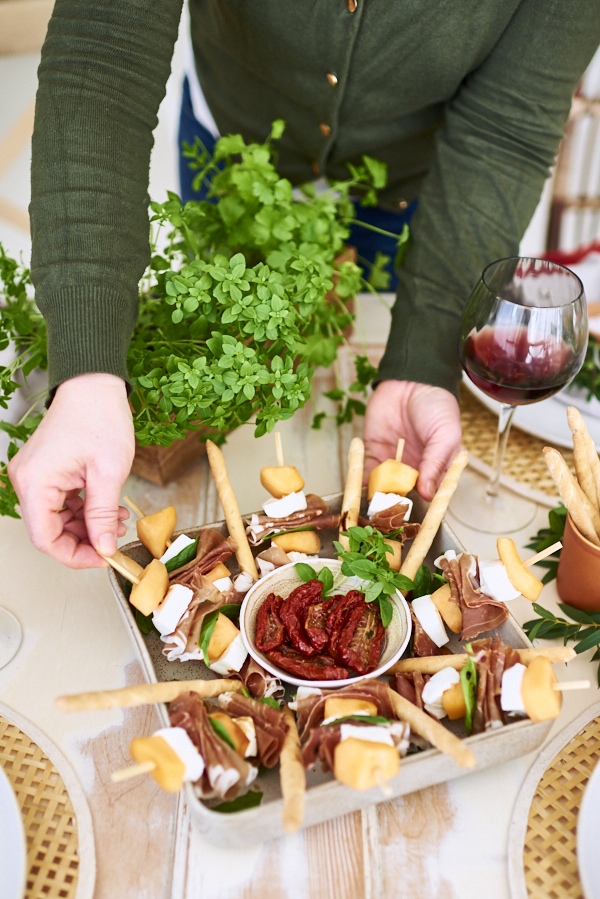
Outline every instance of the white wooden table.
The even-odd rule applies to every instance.
[[[156,720],[152,708],[64,716],[53,709],[53,698],[62,693],[115,688],[140,680],[140,667],[104,571],[72,572],[33,550],[21,522],[0,518],[1,604],[12,610],[23,624],[24,642],[15,659],[0,672],[0,699],[40,727],[68,756],[88,796],[94,822],[98,868],[96,899],[369,899],[393,899],[400,894],[415,899],[481,899],[508,899],[507,856],[508,829],[518,790],[535,756],[515,760],[257,847],[237,851],[219,849],[190,830],[185,813],[176,800],[160,791],[149,777],[116,786],[109,781],[109,771],[127,764],[129,739],[155,730]],[[346,427],[339,434],[331,421],[318,432],[309,428],[313,412],[326,406],[321,398],[314,409],[306,409],[281,427],[286,461],[299,467],[311,491],[322,495],[342,488],[345,453],[353,429]],[[125,490],[149,511],[173,503],[178,511],[178,526],[183,528],[222,517],[205,462],[201,462],[174,484],[160,489],[131,476]],[[242,511],[257,509],[264,498],[258,475],[261,464],[276,464],[272,437],[254,440],[250,426],[233,434],[223,450]],[[597,688],[565,695],[564,708],[550,736],[599,698]],[[495,539],[459,525],[448,517],[466,548],[488,559],[495,557]],[[590,678],[595,685],[595,666],[590,663],[591,650],[557,674],[568,679]],[[368,351],[376,356],[386,320],[369,309]],[[513,535],[520,548],[547,520],[547,508],[540,506],[534,524]],[[510,605],[520,623],[532,617],[530,604],[522,597]],[[545,588],[540,602],[553,609],[558,599],[553,584]],[[315,396],[333,385],[324,375],[315,382]],[[123,543],[136,537],[133,524]],[[347,380],[342,361],[340,378]]]

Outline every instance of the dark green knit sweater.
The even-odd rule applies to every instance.
[[[575,86],[600,41],[600,0],[190,0],[196,65],[205,96],[221,133],[241,132],[246,139],[264,140],[275,117],[288,123],[280,151],[280,172],[296,183],[312,179],[317,168],[325,175],[345,177],[345,164],[366,153],[388,163],[390,184],[381,201],[389,209],[420,196],[413,229],[414,241],[401,276],[388,344],[379,377],[415,380],[456,390],[459,373],[457,348],[461,309],[481,271],[489,261],[516,253],[555,154]],[[148,170],[158,107],[163,98],[181,11],[181,0],[57,0],[42,53],[33,145],[31,218],[33,239],[32,273],[38,304],[48,324],[51,387],[78,374],[99,371],[127,377],[126,352],[137,314],[138,282],[149,260]]]

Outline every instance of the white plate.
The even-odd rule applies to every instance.
[[[513,420],[513,425],[530,434],[555,445],[572,449],[572,435],[567,422],[566,411],[568,405],[576,406],[580,411],[597,449],[600,453],[600,402],[594,398],[588,403],[577,388],[567,388],[546,400],[528,405],[517,407]],[[474,385],[467,376],[463,374],[463,382],[471,392],[484,406],[497,415],[501,404],[491,399]]]
[[[26,844],[21,815],[14,792],[4,771],[0,765],[0,899],[22,899],[25,887],[26,865]]]
[[[587,785],[580,806],[577,828],[577,854],[580,878],[586,899],[600,899],[600,856],[598,850],[598,835],[600,831],[600,764],[597,764]]]

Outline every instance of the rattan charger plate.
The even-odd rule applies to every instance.
[[[0,763],[13,788],[22,814],[27,843],[27,871],[25,899],[92,899],[95,881],[95,855],[91,816],[85,795],[68,761],[51,741],[30,722],[0,702]]]
[[[530,771],[521,789],[515,805],[509,837],[509,880],[513,899],[578,899],[583,896],[578,869],[576,847],[576,832],[579,807],[586,785],[600,756],[600,702],[587,709],[556,736],[542,751]]]

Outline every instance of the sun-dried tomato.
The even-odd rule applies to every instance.
[[[330,636],[329,650],[333,658],[339,662],[343,662],[338,652],[338,647],[344,630],[354,613],[352,629],[344,642],[349,642],[350,637],[353,633],[365,607],[364,595],[356,590],[352,590],[342,597],[334,597],[337,601],[328,618],[326,628]]]
[[[274,649],[281,645],[286,639],[285,627],[279,616],[280,609],[284,599],[271,593],[260,607],[257,616],[255,639],[257,649],[262,652]]]
[[[377,668],[384,636],[384,629],[378,607],[367,604],[358,618],[359,607],[355,608],[341,634],[337,647],[337,655],[340,661],[360,675],[366,675]]]
[[[287,645],[283,645],[278,649],[267,652],[266,656],[273,664],[294,675],[309,680],[339,680],[348,678],[349,672],[345,668],[338,666],[330,656],[322,654],[314,655],[310,658],[306,658],[302,653]]]
[[[307,656],[314,656],[318,650],[311,643],[306,632],[305,625],[306,617],[309,607],[317,602],[321,597],[323,584],[315,579],[296,588],[283,603],[279,613],[288,635],[295,649]]]
[[[305,628],[308,636],[313,646],[320,651],[324,649],[329,642],[329,635],[326,629],[327,620],[337,597],[331,597],[321,602],[309,606],[307,613],[305,624]]]

